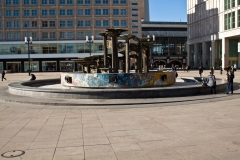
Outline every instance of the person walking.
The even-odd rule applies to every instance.
[[[5,77],[5,73],[6,73],[3,69],[2,74],[2,82],[4,78],[6,81],[7,79]]]
[[[222,66],[220,66],[220,74],[222,74],[223,68],[222,70]]]
[[[202,67],[199,67],[199,74],[201,78],[202,76],[203,71]]]
[[[207,84],[210,88],[210,93],[212,94],[216,94],[216,79],[212,72],[211,71],[209,76],[208,74],[207,80]]]
[[[227,73],[227,81],[228,81],[226,90],[226,94],[230,93],[229,92],[229,89],[231,89],[231,94],[233,94],[233,86],[234,72],[232,71],[230,71],[230,75],[228,71]]]

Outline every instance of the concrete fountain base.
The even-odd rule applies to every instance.
[[[37,81],[18,82],[9,84],[8,88],[10,93],[12,94],[25,96],[53,98],[74,99],[116,99],[139,98],[149,98],[172,97],[177,97],[198,95],[209,94],[210,92],[209,87],[203,87],[201,83],[197,78],[191,77],[187,77],[183,78],[177,78],[184,82],[188,82],[189,84],[175,86],[163,87],[139,88],[86,88],[64,87],[57,88],[55,87],[49,87],[52,85],[60,84],[60,79],[36,80]],[[217,85],[216,89],[218,93],[224,91],[227,83],[223,80],[219,79],[217,81]]]

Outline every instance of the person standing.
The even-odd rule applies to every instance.
[[[222,70],[222,66],[220,66],[220,74],[222,74],[223,68]]]
[[[211,71],[213,75],[214,73],[214,67],[211,67]]]
[[[202,67],[199,67],[199,74],[201,78],[202,76],[203,71]]]
[[[231,89],[231,94],[233,94],[233,86],[234,72],[232,71],[230,71],[230,75],[228,71],[227,73],[227,81],[228,81],[226,90],[226,94],[230,93],[229,92],[229,89]]]
[[[207,84],[210,88],[210,93],[212,94],[216,94],[216,79],[212,72],[211,71],[209,76],[208,74],[207,80]]]
[[[2,74],[2,82],[4,78],[6,81],[7,79],[5,77],[5,71],[3,69]]]

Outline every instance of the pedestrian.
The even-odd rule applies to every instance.
[[[6,72],[3,70],[2,73],[2,82],[4,78],[6,81],[7,79],[5,77]]]
[[[232,71],[229,72],[231,73],[227,72],[227,81],[228,81],[226,90],[226,94],[230,93],[229,92],[229,89],[231,89],[231,94],[233,94],[233,86],[234,72]]]
[[[211,67],[211,71],[213,75],[214,73],[214,67]]]
[[[188,73],[188,65],[186,65],[186,70]]]
[[[220,74],[222,74],[223,68],[222,70],[222,66],[220,66]]]
[[[210,88],[210,93],[212,94],[216,94],[216,79],[212,72],[211,71],[209,76],[208,74],[207,80],[207,84]]]
[[[202,76],[203,71],[202,67],[199,67],[199,74],[201,78]]]
[[[31,77],[30,81],[35,80],[36,80],[36,76],[33,74],[31,74]]]

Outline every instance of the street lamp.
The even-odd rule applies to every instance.
[[[150,61],[150,66],[152,70],[153,68],[153,55],[152,57],[153,48],[151,48],[150,51],[150,57],[149,55]],[[155,39],[155,35],[152,35],[152,40],[154,43]],[[148,40],[146,41],[150,41],[151,38],[148,34],[147,37]]]
[[[32,37],[25,37],[25,44],[28,44],[28,58],[29,64],[28,71],[30,77],[30,71],[31,73],[30,68],[30,49],[29,44],[32,44]]]
[[[91,39],[88,38],[88,36],[86,36],[86,43],[90,43],[89,44],[90,51],[89,52],[91,57],[91,46],[93,42],[94,44],[94,36],[91,36]]]

